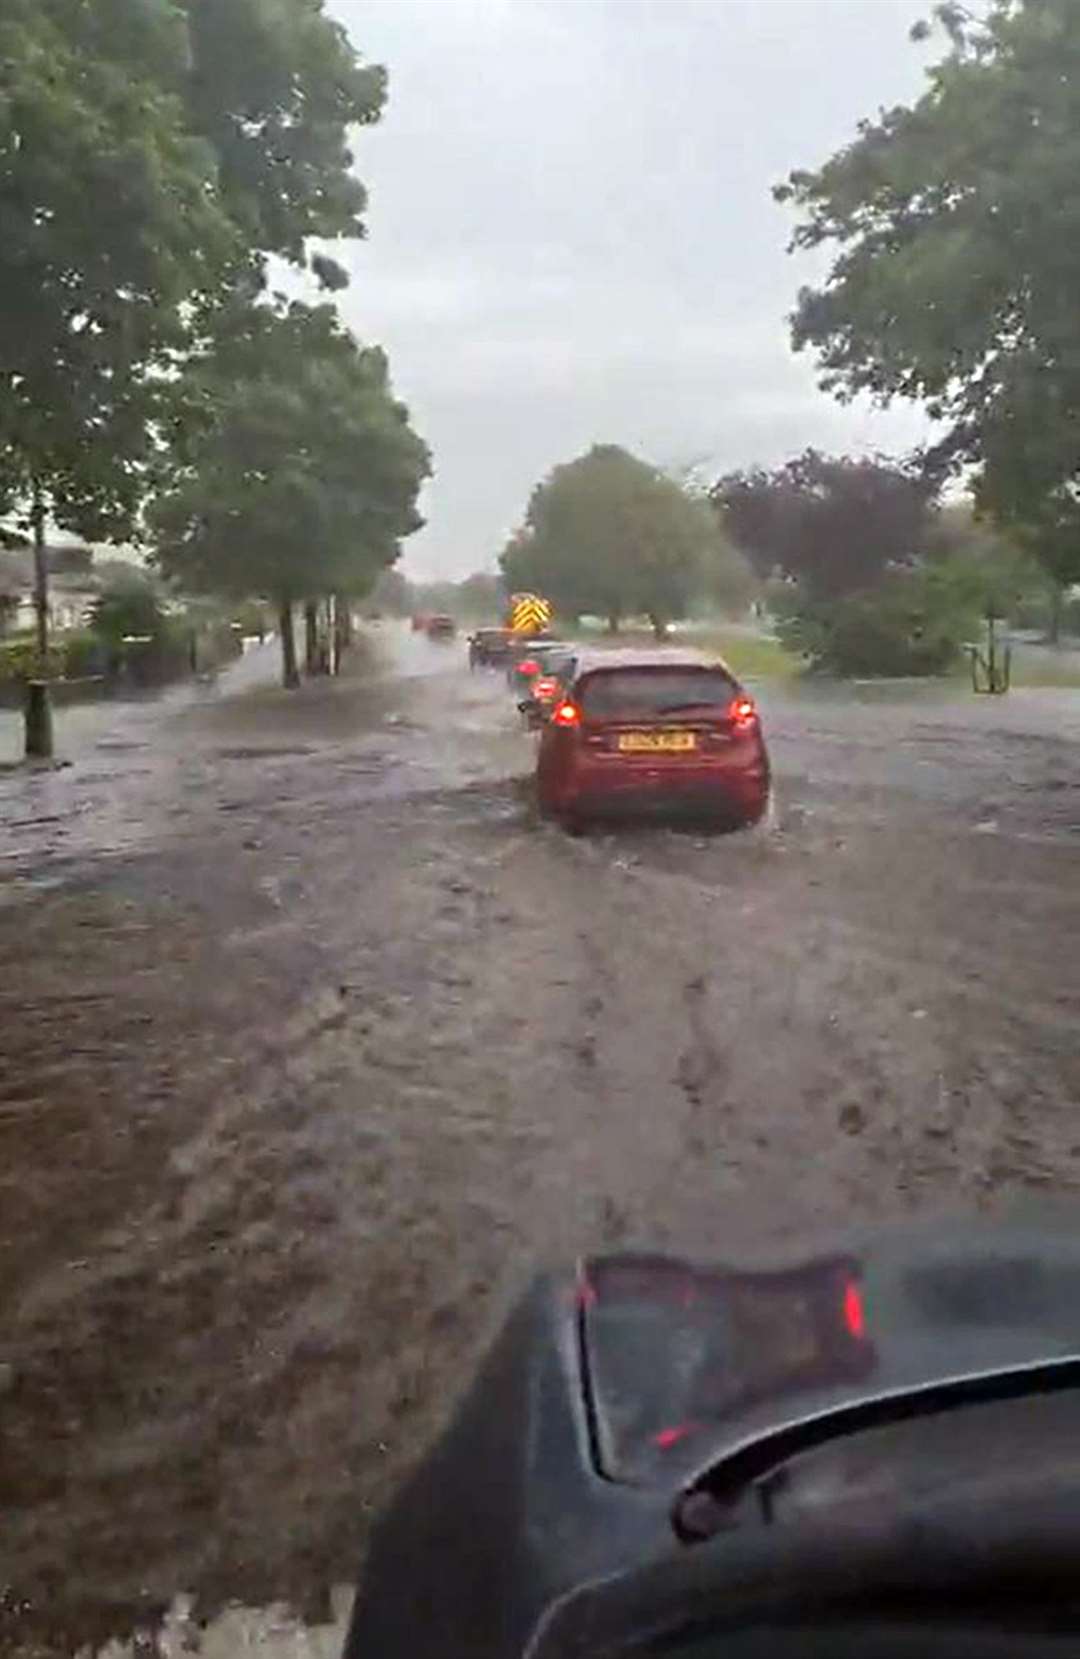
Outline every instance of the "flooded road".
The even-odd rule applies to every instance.
[[[287,1599],[309,1620],[329,1617],[329,1589],[354,1578],[371,1516],[441,1419],[493,1321],[536,1264],[586,1245],[644,1243],[706,1253],[824,1223],[1075,1192],[1080,1179],[1078,1016],[1080,1012],[1080,695],[1047,690],[984,700],[936,689],[800,693],[759,688],[779,786],[774,828],[709,839],[654,829],[571,840],[535,820],[527,785],[533,753],[499,678],[467,673],[463,653],[389,628],[345,677],[286,696],[245,658],[250,684],[224,684],[85,728],[63,773],[0,775],[0,1032],[0,1278],[6,1315],[0,1339],[0,1647],[32,1638],[59,1652],[127,1632],[187,1592],[201,1611]]]

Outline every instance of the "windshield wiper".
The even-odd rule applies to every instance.
[[[683,1543],[696,1543],[721,1529],[736,1500],[748,1489],[797,1456],[865,1430],[942,1414],[970,1405],[1042,1396],[1080,1388],[1080,1355],[1067,1354],[981,1372],[963,1373],[910,1387],[841,1402],[748,1437],[720,1454],[677,1498],[671,1514],[673,1529]]]

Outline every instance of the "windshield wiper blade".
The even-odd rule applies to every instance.
[[[671,1514],[672,1528],[683,1543],[695,1543],[719,1530],[734,1503],[745,1491],[795,1457],[864,1430],[939,1415],[971,1405],[1046,1395],[1080,1388],[1080,1354],[1064,1354],[978,1372],[968,1372],[860,1398],[842,1401],[748,1437],[720,1454],[679,1494]]]

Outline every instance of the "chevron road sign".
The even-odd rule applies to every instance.
[[[550,602],[540,596],[529,593],[520,593],[512,596],[509,609],[508,625],[513,632],[526,634],[541,632],[549,626],[552,615],[552,608]]]

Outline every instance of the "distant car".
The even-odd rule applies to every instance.
[[[501,666],[505,661],[509,645],[514,637],[510,630],[499,627],[478,628],[469,638],[469,658],[470,668]]]
[[[427,626],[427,636],[433,640],[445,640],[453,638],[456,633],[456,623],[451,615],[443,614],[437,614],[428,619]]]
[[[537,647],[548,642],[550,636],[544,633],[525,635],[511,633],[505,649],[504,664],[508,686],[513,684],[513,672],[518,663],[535,655]]]
[[[757,823],[766,811],[770,785],[769,761],[756,706],[724,663],[693,654],[607,652],[583,660],[565,698],[555,706],[542,734],[538,756],[537,785],[540,810],[575,830],[595,819],[623,814],[688,815],[731,828]]]
[[[544,672],[549,659],[555,654],[573,653],[573,647],[564,642],[533,636],[528,642],[512,648],[506,672],[508,686],[519,699],[527,694],[531,681],[538,675]]]
[[[414,632],[426,632],[428,628],[430,619],[424,613],[414,613],[411,618],[411,630]]]
[[[538,659],[541,671],[530,680],[519,703],[520,709],[530,727],[538,727],[548,719],[555,706],[564,699],[576,675],[578,658],[574,652],[563,646],[541,652]]]

